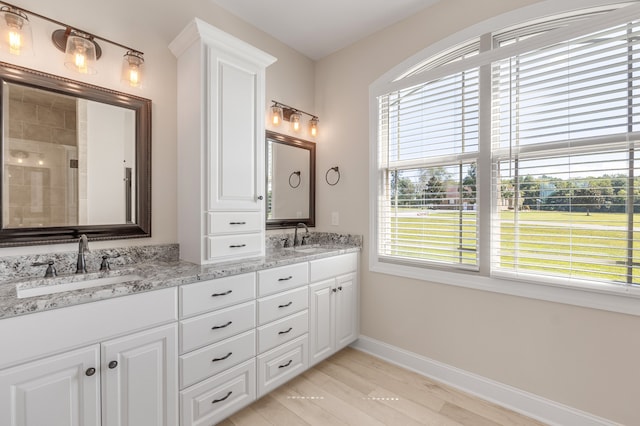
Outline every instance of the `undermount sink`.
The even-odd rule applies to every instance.
[[[46,279],[37,285],[30,284],[29,282],[24,282],[16,284],[17,298],[26,298],[89,288],[115,284],[127,283],[142,280],[142,276],[135,274],[125,274],[123,275],[109,275],[86,279],[81,275],[75,275],[67,277],[59,277]]]

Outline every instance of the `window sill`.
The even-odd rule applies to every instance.
[[[544,283],[519,280],[512,280],[507,278],[489,277],[466,273],[445,271],[397,264],[370,259],[369,271],[435,283],[455,286],[541,300],[626,314],[640,316],[640,289],[623,286],[619,288],[611,288],[607,286],[585,286],[565,285],[557,283]]]

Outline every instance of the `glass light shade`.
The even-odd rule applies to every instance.
[[[141,53],[132,51],[128,51],[123,57],[121,77],[122,82],[132,87],[141,87],[144,76],[144,59]]]
[[[318,133],[318,119],[314,117],[310,120],[309,124],[309,128],[310,134],[312,137],[316,137]]]
[[[298,132],[300,129],[300,115],[301,114],[293,112],[295,113],[291,113],[289,120],[291,124],[291,127],[293,131]]]
[[[82,74],[96,74],[97,70],[95,69],[96,53],[96,47],[94,42],[88,38],[73,32],[68,35],[65,52],[65,66],[70,69]]]
[[[273,106],[271,109],[272,115],[272,122],[273,126],[278,126],[282,123],[283,117],[283,111],[281,107],[277,106]]]
[[[33,47],[31,27],[29,20],[25,13],[17,9],[5,6],[0,9],[0,29],[2,36],[2,48],[12,54],[17,55],[33,54]]]

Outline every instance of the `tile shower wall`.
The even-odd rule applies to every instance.
[[[57,226],[78,223],[78,209],[77,188],[78,171],[71,162],[78,159],[76,120],[76,103],[74,99],[54,94],[34,90],[30,88],[12,84],[7,91],[10,103],[8,123],[9,135],[4,154],[6,179],[3,190],[3,205],[10,207],[3,210],[3,223],[10,227]]]

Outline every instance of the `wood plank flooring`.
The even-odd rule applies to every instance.
[[[352,348],[347,348],[319,364],[222,422],[221,426],[282,426],[315,425],[393,426],[400,425],[487,426],[506,425],[523,426],[542,425],[542,423],[436,382]]]

